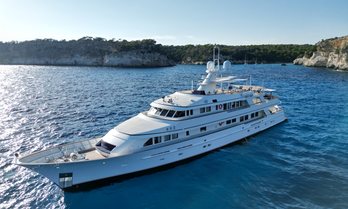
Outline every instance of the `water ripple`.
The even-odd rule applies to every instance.
[[[171,169],[108,185],[88,191],[73,193],[65,193],[45,178],[24,168],[11,164],[14,153],[36,151],[58,144],[102,135],[117,124],[147,109],[150,102],[173,91],[191,88],[191,79],[197,81],[204,72],[204,66],[186,66],[180,65],[172,68],[146,69],[123,69],[88,67],[3,66],[0,67],[0,208],[89,208],[96,205],[102,208],[110,208],[110,202],[115,203],[118,208],[348,208],[348,106],[348,73],[289,65],[285,68],[278,65],[247,65],[233,66],[233,73],[237,75],[251,74],[254,82],[279,90],[289,121],[252,137],[246,142],[224,148],[198,159]]]

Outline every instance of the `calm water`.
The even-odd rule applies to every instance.
[[[204,66],[186,66],[180,65],[172,68],[146,69],[123,69],[88,67],[1,66],[0,75],[0,208],[152,208],[200,208],[348,208],[348,73],[323,69],[307,68],[300,66],[261,65],[233,66],[233,71],[235,75],[251,74],[253,83],[277,89],[288,117],[288,121],[252,137],[248,142],[226,147],[200,158],[174,168],[118,182],[114,182],[88,191],[72,192],[63,192],[45,178],[26,169],[10,164],[15,152],[36,151],[53,145],[102,135],[120,122],[148,108],[151,101],[177,90],[191,88],[191,79],[198,80],[205,70]]]

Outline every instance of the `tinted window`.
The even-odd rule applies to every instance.
[[[226,123],[227,124],[231,124],[231,120],[227,120]]]
[[[101,140],[95,145],[98,146],[99,146],[109,151],[113,150],[116,146],[108,143],[102,140]]]
[[[184,117],[185,115],[185,111],[177,111],[174,117]]]
[[[161,142],[161,137],[154,137],[154,143],[156,144]]]
[[[189,136],[190,135],[189,131],[186,131],[186,136]]]
[[[172,139],[177,139],[178,137],[178,133],[174,133],[176,134],[172,134]]]
[[[170,110],[167,115],[166,117],[172,117],[174,115],[175,111],[174,110]]]
[[[160,114],[162,110],[161,108],[156,108],[156,110],[155,114]]]
[[[161,116],[165,116],[168,112],[169,111],[165,109],[164,108],[160,114]]]
[[[200,130],[201,132],[206,131],[206,127],[201,127]]]
[[[245,120],[248,120],[249,116],[247,115],[245,115]]]
[[[143,144],[145,145],[143,146],[148,146],[153,144],[153,139],[151,138]]]
[[[233,118],[232,121],[232,123],[235,123],[236,122],[236,118]]]
[[[206,112],[210,112],[211,111],[211,107],[209,106],[210,107],[206,107]]]
[[[165,135],[164,137],[164,141],[168,141],[171,140],[171,135]]]
[[[240,122],[244,121],[244,116],[243,116],[241,117],[240,118]]]
[[[200,113],[205,113],[205,108],[203,107],[201,108],[200,109]]]

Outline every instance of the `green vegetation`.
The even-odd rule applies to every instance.
[[[44,58],[50,58],[54,59],[61,58],[69,58],[77,55],[87,57],[102,58],[106,55],[111,54],[115,54],[126,51],[155,52],[165,55],[170,59],[178,63],[204,63],[208,60],[212,59],[212,48],[215,46],[210,44],[204,45],[165,46],[156,43],[156,41],[149,39],[133,41],[119,40],[112,39],[108,40],[101,38],[84,37],[80,39],[67,41],[66,40],[40,39],[21,42],[0,42],[0,64],[16,64],[11,61],[19,58],[33,58],[37,59]],[[245,60],[250,63],[269,63],[292,62],[296,57],[301,57],[305,54],[311,54],[315,49],[315,45],[260,45],[238,46],[219,45],[221,50],[222,58],[231,60],[234,63],[244,63]]]
[[[108,40],[101,38],[84,37],[80,39],[67,41],[63,40],[59,41],[51,39],[38,39],[30,41],[18,42],[5,42],[7,43],[0,42],[0,64],[15,58],[42,58],[42,57],[55,59],[61,57],[71,57],[75,55],[90,57],[102,57],[105,55],[119,52],[136,50],[141,51],[159,51],[160,46],[153,40],[147,39],[139,41],[113,40],[115,39]]]
[[[223,59],[232,61],[234,63],[244,63],[244,61],[251,63],[282,63],[291,62],[298,57],[302,57],[306,53],[312,54],[315,49],[315,45],[297,45],[289,44],[287,45],[258,45],[238,46],[234,46],[220,45],[221,54]],[[212,51],[213,45],[186,45],[184,46],[162,46],[161,48],[165,54],[176,62],[191,63],[201,62],[205,62],[212,59]]]

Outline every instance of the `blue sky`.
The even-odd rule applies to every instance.
[[[31,0],[0,0],[0,41],[7,41],[16,40],[20,41],[40,38],[67,39],[76,39],[86,36],[133,40],[138,39],[151,38],[162,44],[172,45],[191,44],[201,44],[212,43],[234,45],[257,44],[279,44],[293,43],[301,44],[308,43],[312,44],[326,38],[348,35],[348,0],[342,0],[214,0],[113,0]]]

